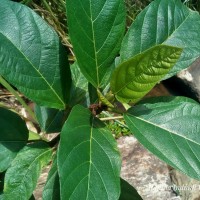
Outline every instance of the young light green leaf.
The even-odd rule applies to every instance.
[[[138,193],[135,188],[134,188],[127,182],[121,178],[121,194],[119,200],[142,200],[141,196]]]
[[[95,1],[97,0],[84,0],[82,1],[66,0],[67,12],[68,23],[70,36],[74,49],[75,54],[79,65],[82,72],[88,80],[94,86],[100,88],[104,87],[104,79],[107,79],[107,75],[114,60],[119,51],[121,43],[125,28],[125,9],[124,2],[120,0],[111,1],[109,0]]]
[[[97,95],[98,93],[99,100],[102,104],[107,106],[111,108],[115,108],[114,107],[110,101],[98,90],[97,91]]]
[[[132,58],[120,64],[115,70],[112,77],[111,82],[111,88],[116,97],[119,101],[127,103],[130,102],[136,102],[142,98],[146,94],[166,75],[176,62],[179,58],[182,52],[182,49],[175,47],[164,45],[158,45],[140,54],[139,54]]]
[[[67,59],[66,52],[59,41],[59,38],[56,33],[42,18],[29,8],[21,4],[7,0],[0,0],[0,41],[1,45],[0,54],[0,75],[1,75],[29,98],[40,105],[61,109],[65,108],[66,100],[68,102],[70,85],[71,83],[70,72]]]
[[[45,142],[36,142],[38,143],[33,143],[25,147],[18,153],[16,157],[13,161],[10,168],[6,171],[4,187],[4,200],[18,199],[22,200],[26,200],[30,198],[36,186],[37,182],[38,179],[41,172],[42,168],[48,164],[52,156],[52,151]]]
[[[63,124],[64,124],[65,118],[65,111],[52,108],[48,108],[46,107],[40,106],[36,104],[34,108],[36,116],[37,119],[41,129],[42,129],[43,132],[47,133],[51,133],[60,132]]]
[[[60,200],[60,186],[58,173],[57,166],[57,155],[54,159],[53,164],[49,173],[48,176],[43,192],[42,199],[45,200]]]
[[[120,193],[120,168],[121,164],[120,157],[115,140],[110,132],[101,121],[94,117],[89,110],[77,104],[73,109],[61,132],[61,139],[58,154],[58,169],[61,187],[61,199],[86,200],[94,199],[99,200],[118,200]]]
[[[40,135],[38,134],[40,133],[34,133],[36,132],[29,131],[29,135],[28,140],[41,140],[42,139]]]
[[[2,172],[6,170],[10,165],[12,161],[20,150],[21,149],[26,145],[28,138],[28,130],[24,121],[15,113],[6,109],[2,108],[0,108],[0,172]]]
[[[161,97],[144,101],[130,109],[125,115],[125,120],[128,126],[136,138],[149,150],[154,154],[167,163],[173,167],[181,171],[191,177],[200,180],[200,135],[200,105],[193,100],[183,97]]]
[[[120,55],[121,53],[121,60],[122,62],[156,45],[161,44],[165,44],[174,46],[185,49],[184,50],[179,60],[174,67],[168,74],[166,78],[171,76],[175,74],[179,71],[186,68],[196,60],[200,55],[200,15],[186,7],[180,0],[155,0],[139,14],[129,29],[129,30],[123,40]]]

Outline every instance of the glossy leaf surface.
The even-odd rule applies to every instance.
[[[115,140],[110,132],[101,121],[94,117],[89,110],[77,105],[72,109],[71,113],[62,130],[60,144],[58,152],[58,169],[61,187],[61,199],[86,200],[94,199],[99,200],[118,200],[120,193],[120,168],[121,164],[120,157]]]
[[[33,143],[25,147],[18,153],[16,157],[13,161],[10,168],[6,171],[4,187],[4,200],[18,199],[22,200],[26,200],[30,198],[36,186],[37,182],[38,179],[41,172],[42,168],[48,164],[50,160],[52,155],[52,151],[51,148],[49,148],[47,144],[43,142],[36,142],[38,143]]]
[[[68,23],[70,36],[74,49],[75,54],[79,65],[82,72],[88,80],[94,86],[99,88],[104,87],[106,77],[110,70],[115,58],[119,51],[122,38],[124,34],[125,26],[125,13],[124,2],[120,0],[104,0],[100,1],[92,0],[81,0],[83,1],[66,0],[67,12]]]
[[[156,45],[161,44],[165,44],[175,46],[184,49],[183,53],[177,63],[167,76],[169,77],[175,74],[179,71],[186,68],[200,56],[200,15],[186,7],[180,0],[155,0],[139,14],[129,29],[122,43],[121,54],[121,61],[125,61],[138,54]]]
[[[59,42],[59,38],[56,33],[42,18],[29,8],[21,4],[7,0],[1,0],[0,5],[0,73],[5,79],[11,83],[25,95],[32,100],[41,105],[57,108],[65,108],[66,101],[68,101],[69,95],[69,90],[71,81],[66,52]]]
[[[0,108],[0,172],[1,172],[7,169],[10,165],[12,161],[15,157],[18,152],[25,146],[28,139],[28,130],[24,121],[15,113],[6,109],[2,108]]]
[[[52,165],[51,170],[49,172],[48,176],[43,192],[42,199],[45,200],[60,200],[60,186],[58,173],[57,166],[57,157],[55,157],[55,158]]]
[[[200,135],[200,105],[193,100],[183,97],[161,97],[144,101],[130,109],[128,111],[125,115],[125,120],[128,126],[136,138],[149,150],[154,154],[167,163],[173,167],[181,171],[191,177],[200,180]]]
[[[158,45],[122,63],[116,68],[113,74],[111,81],[111,88],[117,99],[122,102],[136,102],[142,98],[146,94],[165,76],[174,65],[179,58],[182,52],[182,49],[175,47],[164,45]]]

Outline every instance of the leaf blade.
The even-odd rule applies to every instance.
[[[23,199],[26,200],[30,198],[36,186],[42,167],[43,167],[48,164],[50,160],[52,155],[52,151],[45,142],[38,142],[26,146],[26,147],[21,150],[13,161],[11,166],[6,172],[4,186],[4,198],[5,200],[9,200],[15,198]]]
[[[34,110],[36,115],[36,117],[40,126],[43,132],[48,133],[53,133],[60,132],[63,124],[64,124],[65,114],[66,113],[62,110],[61,110],[50,108],[45,107],[35,104]]]
[[[16,87],[29,98],[39,104],[57,108],[65,108],[65,105],[68,100],[69,96],[67,89],[69,89],[71,81],[69,68],[64,48],[61,44],[57,35],[53,29],[40,17],[33,11],[24,5],[10,1],[2,0],[0,3],[0,11],[1,15],[0,24],[1,24],[0,31],[1,50],[0,63],[0,73],[4,78]],[[12,33],[13,27],[15,28],[15,34]]]
[[[93,117],[89,111],[81,106],[75,106],[72,111],[61,133],[61,141],[58,152],[58,169],[61,186],[61,199],[90,199],[96,198],[97,199],[106,199],[113,200],[119,198],[119,180],[120,162],[119,153],[117,150],[116,142],[112,136],[100,121]],[[74,128],[74,123],[77,122],[77,115],[79,120],[79,125]]]
[[[121,0],[111,1],[104,0],[102,1],[87,0],[77,2],[70,0],[66,1],[67,10],[68,22],[70,37],[71,38],[77,60],[81,70],[84,75],[94,86],[99,88],[104,87],[104,79],[112,64],[119,50],[121,41],[124,33],[125,27],[125,11],[124,4]],[[75,23],[78,26],[74,26]]]
[[[142,200],[141,196],[138,193],[135,188],[128,183],[128,182],[121,178],[121,194],[119,200]]]
[[[125,116],[125,120],[127,124],[138,140],[149,150],[161,159],[175,168],[181,171],[191,177],[196,179],[200,179],[200,157],[198,153],[200,148],[199,134],[198,129],[200,128],[199,117],[199,112],[200,108],[198,103],[194,101],[187,98],[181,97],[173,98],[175,97],[165,97],[157,99],[157,98],[148,101],[144,101],[136,107],[134,112],[131,108]]]
[[[182,52],[182,49],[175,47],[164,45],[158,45],[142,53],[137,55],[130,59],[125,62],[121,63],[115,70],[112,76],[111,83],[111,89],[119,101],[127,103],[131,101],[132,102],[136,102],[139,100],[153,88],[165,75],[173,66],[179,58]]]
[[[6,109],[2,108],[0,108],[0,159],[0,172],[2,172],[6,170],[10,165],[12,161],[20,150],[21,149],[25,146],[27,141],[28,141],[28,130],[24,121],[15,113]]]
[[[84,76],[80,70],[80,69],[77,62],[76,62],[69,68],[71,69],[72,79],[72,85],[70,95],[69,105],[72,107],[77,104],[80,104],[85,106],[89,106],[90,102],[89,101],[88,86],[88,82],[86,78]]]
[[[200,56],[200,40],[198,36],[200,33],[200,17],[198,13],[193,11],[188,8],[179,0],[173,0],[169,1],[161,0],[155,0],[139,14],[129,29],[122,43],[121,54],[121,61],[127,60],[133,56],[138,54],[154,46],[159,44],[163,44],[175,46],[184,49],[183,53],[178,62],[165,78],[168,78],[175,74],[179,71],[186,68]]]

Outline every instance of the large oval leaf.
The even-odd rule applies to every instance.
[[[64,49],[59,42],[59,38],[54,30],[38,15],[26,6],[7,0],[1,0],[0,3],[0,74],[29,98],[41,105],[57,108],[64,108],[69,94],[70,82],[71,84],[70,73],[66,53]]]
[[[22,200],[26,200],[30,198],[35,188],[40,174],[43,167],[48,164],[50,160],[52,155],[52,151],[51,148],[49,148],[47,144],[43,142],[38,142],[26,146],[18,153],[16,157],[13,161],[10,168],[6,171],[4,187],[4,200],[18,199]]]
[[[136,102],[140,99],[146,94],[154,87],[156,83],[160,81],[165,75],[173,66],[179,58],[182,52],[182,49],[175,47],[163,45],[158,45],[140,54],[139,54],[132,58],[120,64],[115,70],[112,77],[111,82],[111,88],[117,99],[122,102]]]
[[[61,199],[86,200],[94,199],[99,200],[118,200],[120,193],[120,168],[121,164],[119,152],[118,153],[116,142],[112,135],[102,122],[93,116],[88,109],[83,108],[83,107],[79,105],[74,107],[61,132],[61,139],[58,154],[58,169],[61,187]]]
[[[154,154],[164,161],[170,165],[186,174],[191,177],[200,180],[200,146],[200,105],[196,102],[190,99],[183,97],[165,97],[161,98],[154,98],[135,106],[128,111],[125,115],[125,120],[128,126],[137,139],[148,149]]]
[[[28,130],[24,121],[15,113],[11,111],[7,110],[3,108],[0,108],[0,172],[2,172],[6,170],[10,165],[12,161],[20,150],[21,149],[26,145],[28,138]]]
[[[125,25],[125,13],[124,2],[120,0],[116,0],[112,1],[108,0],[103,0],[99,1],[93,0],[79,0],[78,2],[73,0],[66,0],[69,31],[75,54],[79,65],[82,72],[91,83],[96,87],[104,87],[104,80],[109,72],[111,68],[110,68],[115,58],[119,51],[122,38],[124,33]]]
[[[179,71],[187,67],[200,56],[200,16],[198,13],[191,10],[182,4],[180,0],[155,0],[146,8],[139,14],[129,29],[122,43],[121,54],[121,61],[124,61],[154,46],[158,44],[165,44],[179,47],[184,49],[183,53],[176,65],[174,67],[167,76],[168,77],[172,76]]]

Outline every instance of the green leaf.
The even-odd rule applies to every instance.
[[[28,140],[28,130],[24,121],[15,113],[6,109],[2,108],[0,108],[0,172],[2,172],[6,170],[10,165],[12,161],[15,157],[18,152],[25,146]]]
[[[5,172],[4,173],[0,173],[0,197],[3,191],[4,180]]]
[[[29,135],[28,140],[40,140],[41,139],[41,135],[40,137],[39,133],[34,133],[36,132],[29,131]]]
[[[71,84],[70,72],[68,64],[66,52],[60,42],[56,33],[42,18],[29,8],[21,4],[7,0],[0,0],[0,42],[1,46],[0,51],[0,75],[1,75],[29,98],[40,105],[61,109],[65,108],[65,105],[68,100],[69,96],[70,82]]]
[[[127,103],[130,102],[136,102],[139,100],[153,88],[169,71],[180,57],[182,49],[175,47],[164,45],[158,45],[142,53],[137,55],[130,59],[120,64],[115,70],[112,77],[111,82],[111,88],[116,97],[119,101]]]
[[[42,199],[45,200],[60,200],[60,186],[58,173],[57,168],[57,156],[56,156],[53,162],[53,164],[49,173],[48,176],[43,192]]]
[[[173,167],[181,171],[191,177],[200,180],[200,119],[200,105],[193,100],[183,97],[164,97],[160,98],[155,98],[141,102],[141,104],[135,106],[129,110],[125,115],[125,120],[128,126],[136,138],[150,151],[164,161]]]
[[[33,194],[29,200],[35,200],[35,198]]]
[[[89,94],[90,104],[97,104],[98,102],[98,97],[97,90],[90,82],[88,85],[88,90]]]
[[[122,179],[121,180],[121,194],[119,200],[142,200],[141,196],[138,193],[135,188],[132,187],[129,183]]]
[[[61,139],[58,151],[58,169],[61,187],[61,199],[86,200],[94,199],[99,200],[118,200],[120,193],[120,171],[121,161],[116,142],[111,133],[100,120],[91,115],[91,112],[79,105],[76,105],[73,109],[61,132]]]
[[[79,65],[81,70],[84,75],[93,86],[101,88],[105,87],[104,83],[104,79],[107,79],[107,74],[110,70],[115,58],[119,52],[120,47],[125,28],[125,9],[124,2],[120,0],[111,1],[107,0],[98,1],[94,0],[81,0],[83,1],[66,0],[67,12],[69,31],[70,36],[74,49],[75,54]]]
[[[89,106],[89,101],[88,86],[88,82],[86,78],[84,76],[80,70],[80,69],[77,62],[76,62],[72,65],[71,65],[72,83],[71,91],[70,94],[70,98],[69,105],[73,107],[74,105],[79,104],[86,106]]]
[[[89,83],[80,70],[80,69],[77,62],[75,62],[71,67],[72,79],[72,83],[70,99],[69,105],[72,107],[75,105],[80,104],[84,106],[89,107],[90,104],[94,104],[98,102],[98,95],[99,97],[97,90],[93,85]],[[106,86],[103,91],[102,93],[106,95],[109,89],[109,85],[110,79],[109,80],[105,80],[105,84]],[[112,71],[111,69],[109,74],[105,75],[110,78],[110,75]],[[114,70],[114,65],[112,67]]]
[[[159,44],[163,44],[175,46],[184,49],[184,50],[179,60],[174,67],[169,73],[166,78],[171,76],[175,74],[181,70],[186,68],[196,60],[200,55],[200,16],[198,13],[191,10],[182,4],[180,0],[155,0],[139,14],[129,29],[129,30],[123,40],[121,50],[121,60],[122,62],[154,46]]]
[[[50,133],[60,132],[63,124],[64,124],[65,116],[65,112],[62,110],[58,110],[53,108],[49,108],[41,106],[35,105],[35,111],[36,117],[43,132]]]
[[[38,179],[41,172],[42,168],[48,164],[50,160],[52,155],[52,151],[45,142],[36,142],[38,143],[33,143],[25,147],[18,153],[16,157],[13,161],[10,168],[8,168],[8,169],[5,176],[4,191],[4,200],[18,199],[22,200],[26,200],[30,198],[36,186],[37,182]]]

